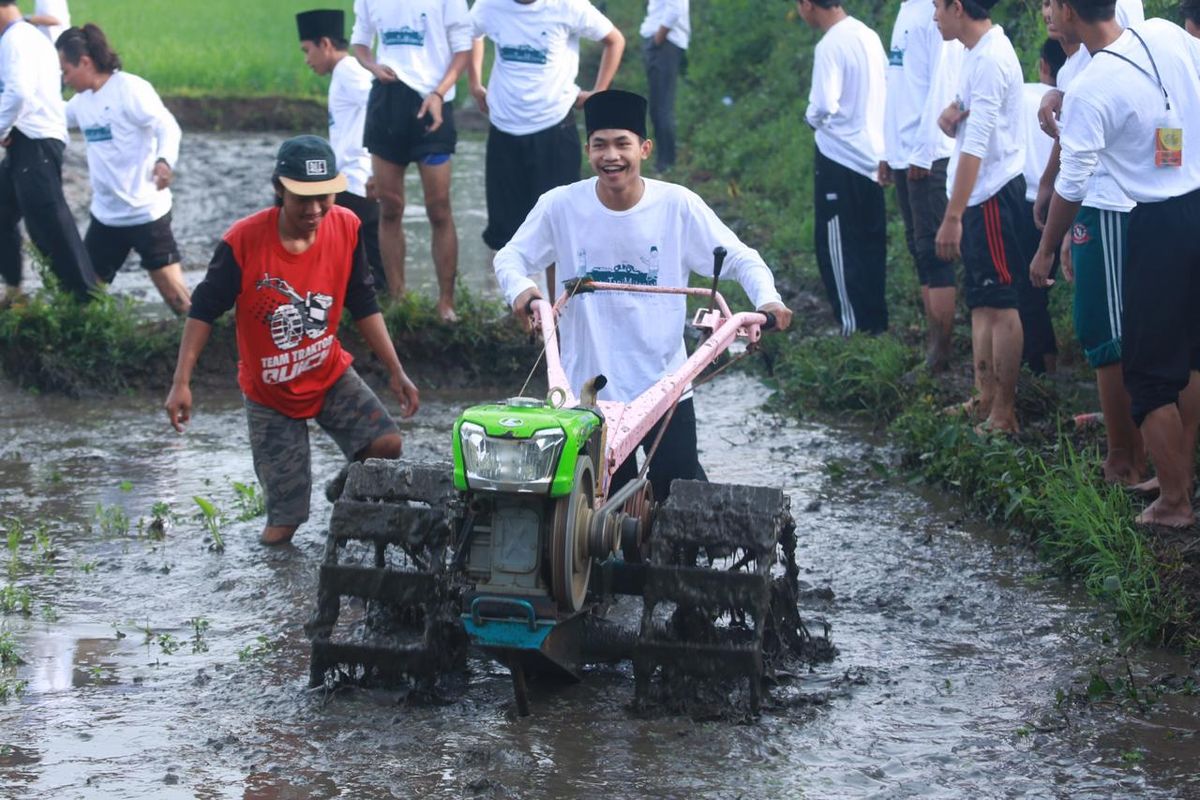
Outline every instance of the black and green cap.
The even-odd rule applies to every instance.
[[[309,196],[337,193],[347,190],[347,179],[337,171],[335,155],[328,141],[315,135],[301,135],[282,142],[277,155],[274,176],[279,178],[284,187],[295,194]]]

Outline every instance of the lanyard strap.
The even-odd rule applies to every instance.
[[[1149,49],[1144,40],[1134,29],[1130,28],[1129,32],[1137,38],[1146,53],[1154,72],[1153,76],[1143,67],[1124,55],[1105,49],[1098,50],[1097,55],[1103,53],[1108,54],[1128,63],[1148,78],[1156,83],[1163,95],[1167,111],[1171,110],[1169,95],[1163,83],[1155,61]]]

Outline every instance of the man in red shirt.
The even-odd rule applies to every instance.
[[[419,407],[418,391],[403,370],[378,307],[357,216],[334,204],[335,194],[346,189],[346,178],[337,171],[334,152],[326,140],[311,135],[286,140],[280,147],[273,177],[276,205],[238,221],[226,233],[195,292],[181,342],[173,383],[165,405],[171,424],[181,433],[192,414],[190,380],[193,368],[209,338],[214,320],[234,305],[239,353],[238,381],[245,399],[255,471],[266,495],[267,521],[260,540],[269,545],[287,543],[308,516],[311,482],[307,419],[314,419],[335,440],[348,459],[397,458],[401,452],[401,435],[384,406],[351,366],[352,359],[335,336],[343,308],[348,309],[365,341],[390,372],[389,387],[407,418]]]

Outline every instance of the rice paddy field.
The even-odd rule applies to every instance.
[[[352,0],[203,0],[70,0],[72,25],[80,26],[91,21],[106,31],[113,49],[120,53],[126,69],[149,80],[162,95],[209,96],[264,96],[324,99],[327,79],[318,78],[306,67],[298,45],[294,14],[316,7],[344,9],[347,15],[347,36],[353,20]],[[23,12],[32,13],[33,0],[21,0]]]

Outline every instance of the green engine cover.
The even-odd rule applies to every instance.
[[[584,408],[557,408],[529,398],[514,398],[507,401],[473,406],[465,409],[456,422],[453,431],[454,480],[456,488],[462,491],[470,490],[463,458],[460,428],[467,422],[482,426],[488,438],[526,440],[536,433],[548,430],[558,430],[564,434],[564,440],[548,494],[553,497],[561,497],[571,493],[576,460],[592,436],[603,423],[602,418],[594,411]]]

